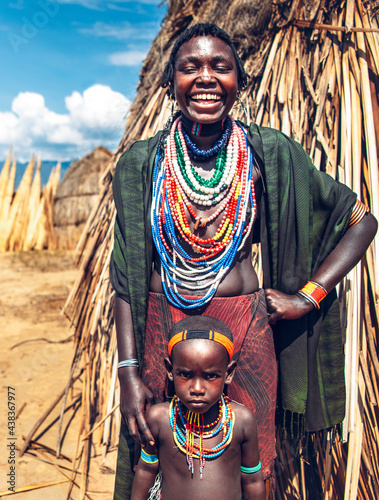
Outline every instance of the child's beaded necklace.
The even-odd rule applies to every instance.
[[[186,454],[187,463],[192,475],[194,471],[193,459],[199,459],[200,480],[202,478],[205,461],[214,459],[221,455],[229,445],[232,439],[235,420],[235,416],[229,400],[227,396],[222,395],[219,401],[219,413],[216,421],[210,424],[204,425],[203,414],[194,413],[187,410],[184,414],[182,405],[178,397],[175,395],[170,404],[170,425],[173,432],[174,442],[182,453]],[[203,439],[211,438],[219,434],[222,430],[222,441],[217,445],[212,448],[205,448],[203,445]],[[195,442],[195,437],[199,438],[199,443]],[[204,431],[213,427],[215,428],[208,431]]]
[[[157,153],[154,171],[151,219],[153,239],[160,258],[163,290],[171,303],[179,308],[191,309],[199,307],[207,303],[214,295],[220,282],[228,272],[236,254],[243,246],[251,230],[256,214],[256,207],[254,185],[252,176],[253,168],[252,152],[243,129],[229,116],[227,120],[227,126],[231,125],[231,132],[228,136],[226,150],[218,148],[217,156],[218,166],[211,180],[202,179],[191,164],[179,117],[175,121],[167,141],[162,163],[162,150]],[[209,238],[201,238],[192,232],[187,219],[186,208],[195,221],[194,232],[199,226],[204,227],[223,213],[223,216],[214,235]],[[208,207],[221,203],[218,209],[208,218],[198,217],[189,200],[201,206]],[[196,299],[190,299],[178,291],[179,286],[190,290],[205,290],[204,295]],[[246,217],[249,203],[252,209],[250,220],[246,225]],[[189,245],[197,256],[193,257],[185,250],[185,245]]]

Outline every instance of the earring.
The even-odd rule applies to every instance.
[[[241,94],[239,90],[237,94],[237,99],[239,102],[243,110],[246,120],[247,127],[248,126],[250,126],[250,119],[248,111],[243,101],[240,96]]]
[[[172,99],[171,110],[171,118],[172,120],[175,113],[175,109],[177,105],[177,102],[174,95],[170,98]]]

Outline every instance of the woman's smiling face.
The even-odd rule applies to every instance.
[[[216,122],[222,120],[229,112],[235,102],[238,90],[238,77],[236,65],[232,50],[227,44],[218,38],[210,36],[199,36],[192,39],[182,45],[178,51],[175,62],[174,85],[173,91],[179,107],[185,116],[191,120],[203,124]]]

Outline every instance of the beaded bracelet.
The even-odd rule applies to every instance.
[[[151,464],[156,464],[159,460],[159,458],[157,454],[155,455],[147,454],[149,453],[145,452],[143,448],[141,448],[141,459],[145,462]]]
[[[319,303],[324,299],[327,294],[326,289],[317,283],[313,281],[308,281],[301,290],[298,291],[297,294],[302,296],[308,300],[313,304],[316,309],[320,309]]]
[[[352,211],[348,227],[351,227],[359,223],[368,212],[370,211],[368,207],[363,203],[359,200],[357,199]]]
[[[256,467],[246,467],[241,465],[241,472],[251,474],[258,472],[260,469],[261,471],[261,462],[260,460]]]
[[[129,360],[120,361],[118,364],[118,368],[129,367],[137,367],[139,366],[138,361],[137,359],[127,359]]]

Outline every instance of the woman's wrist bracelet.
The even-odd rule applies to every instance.
[[[125,367],[137,367],[139,366],[138,361],[137,359],[126,359],[128,360],[121,361],[118,363],[118,367],[119,369]]]
[[[316,309],[320,309],[320,302],[324,299],[327,294],[326,289],[317,283],[313,281],[308,281],[301,290],[298,291],[297,294],[305,298],[313,304]]]

